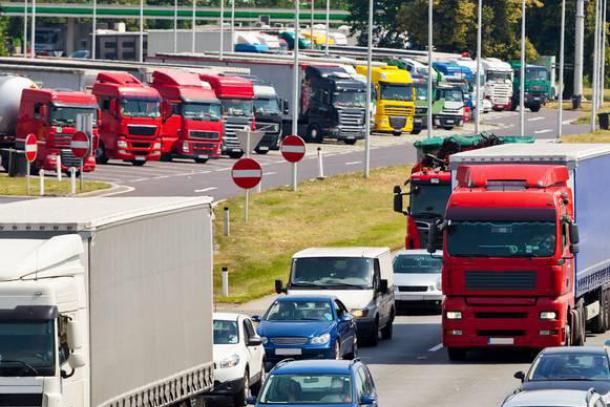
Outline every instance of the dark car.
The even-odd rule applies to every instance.
[[[610,358],[606,348],[596,347],[553,347],[542,350],[532,364],[527,374],[520,372],[515,373],[515,378],[522,380],[522,390],[551,389],[573,389],[586,390],[593,388],[598,394],[607,395],[610,391]]]
[[[374,407],[378,405],[376,388],[371,374],[367,366],[359,360],[350,361],[322,360],[294,361],[285,361],[280,363],[271,371],[257,400],[250,398],[247,402],[261,406],[275,404],[286,406],[304,405],[313,406],[330,406],[339,404],[356,407],[365,405]]]
[[[344,304],[334,296],[302,296],[290,295],[277,298],[262,317],[254,316],[253,320],[258,322],[257,331],[262,338],[266,354],[266,361],[270,366],[286,358],[305,359],[352,359],[357,356],[357,340],[356,323]]]

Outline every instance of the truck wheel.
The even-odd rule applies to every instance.
[[[356,139],[345,139],[344,142],[347,145],[355,145],[357,141]]]
[[[451,130],[455,127],[453,126],[443,126],[441,127],[445,130]]]
[[[242,151],[240,152],[231,152],[229,153],[229,157],[233,159],[237,159],[241,158],[244,154],[244,152]]]
[[[593,333],[601,334],[605,333],[608,328],[606,323],[607,321],[607,316],[606,289],[600,288],[598,297],[599,305],[600,310],[598,315],[592,320],[591,325],[591,329]]]
[[[316,124],[312,124],[308,127],[307,132],[307,140],[310,141],[314,143],[322,143],[323,141],[323,136],[320,129],[319,128]]]
[[[249,372],[246,368],[244,375],[243,384],[243,388],[239,393],[235,394],[233,399],[234,403],[234,406],[246,406],[246,400],[250,395],[250,387]]]
[[[160,161],[165,162],[171,162],[173,157],[172,157],[171,153],[165,153],[160,155]]]
[[[410,132],[410,134],[415,135],[417,135],[421,133],[421,128],[420,128],[416,130],[415,129]]]
[[[466,349],[458,348],[447,348],[448,357],[450,361],[463,361],[467,358],[467,353]]]
[[[518,102],[517,101],[513,99],[510,106],[510,111],[516,111],[518,104]]]
[[[583,320],[584,314],[581,310],[580,306],[575,310],[573,312],[573,324],[571,328],[572,334],[572,346],[583,346],[585,341],[585,333],[583,327]]]
[[[269,151],[269,149],[262,149],[256,148],[255,151],[257,154],[262,155],[266,155]]]
[[[100,140],[98,148],[96,150],[96,154],[95,159],[96,157],[96,163],[101,164],[105,164],[109,161],[106,151],[104,143]]]
[[[529,107],[532,112],[538,112],[541,108],[541,106],[539,105],[534,105]]]
[[[208,160],[208,158],[196,158],[194,159],[195,163],[201,164],[205,164]]]
[[[145,165],[146,161],[133,160],[131,161],[133,166],[140,167]]]

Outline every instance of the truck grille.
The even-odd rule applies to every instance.
[[[267,134],[275,134],[279,132],[280,128],[280,127],[279,123],[263,122],[258,122],[258,120],[255,124],[255,128],[264,132]]]
[[[157,128],[157,126],[151,125],[128,125],[128,130],[130,135],[151,136],[155,135]]]
[[[150,148],[150,143],[136,142],[132,142],[131,144],[133,148],[143,148],[147,149]]]
[[[480,330],[476,332],[478,336],[491,337],[515,337],[522,336],[526,335],[524,330]]]
[[[527,318],[527,312],[476,312],[474,317],[481,319],[520,319]]]
[[[194,130],[189,132],[189,137],[194,138],[199,138],[203,139],[216,140],[219,138],[219,132],[203,131]]]
[[[225,118],[224,128],[223,147],[230,149],[241,149],[241,145],[238,138],[237,139],[236,132],[239,130],[243,130],[250,127],[250,123],[249,118],[245,121],[241,119],[236,120],[230,116]]]
[[[402,116],[404,117],[409,116],[414,114],[414,108],[409,106],[395,106],[389,105],[384,108],[385,113],[390,116]]]
[[[69,134],[57,133],[53,135],[54,145],[56,147],[60,147],[58,148],[65,147],[70,147],[72,136],[71,134]]]
[[[427,113],[427,107],[417,107],[415,110],[416,114],[418,114],[423,115]]]
[[[273,337],[275,338],[270,338],[271,343],[275,344],[276,345],[303,345],[307,343],[308,339],[304,337]]]
[[[350,112],[339,110],[339,124],[346,127],[353,127],[359,129],[364,126],[365,116],[365,111]]]
[[[73,155],[72,151],[69,149],[62,149],[60,154],[62,166],[80,168],[81,163],[81,159]]]
[[[471,271],[465,273],[466,289],[471,290],[531,290],[535,288],[536,284],[536,274],[532,271],[520,271],[516,272],[498,271]]]
[[[428,287],[426,286],[398,286],[399,293],[400,292],[424,292],[428,291]]]

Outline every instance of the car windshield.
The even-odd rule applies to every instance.
[[[606,381],[610,380],[610,367],[608,361],[608,357],[604,354],[569,352],[570,353],[547,354],[543,354],[536,360],[529,373],[528,378],[529,381],[573,380],[602,380]]]
[[[448,228],[448,237],[447,246],[451,256],[477,257],[548,257],[554,254],[556,246],[556,222],[547,221],[452,221]]]
[[[459,89],[445,89],[441,91],[441,96],[445,101],[462,102],[463,100],[463,94],[461,90]]]
[[[451,186],[448,184],[416,184],[412,189],[412,193],[410,199],[411,213],[416,216],[419,215],[426,215],[443,216],[447,202],[451,193]]]
[[[6,321],[0,322],[0,376],[52,376],[55,370],[54,333],[54,321],[49,319],[44,321]]]
[[[329,301],[275,301],[268,310],[263,319],[270,321],[331,321],[333,318],[333,312]]]
[[[95,128],[97,125],[97,109],[93,107],[65,106],[60,106],[52,105],[51,110],[51,125],[61,127],[75,127],[77,124],[77,116],[81,114],[89,114],[93,116],[92,123]]]
[[[412,93],[413,88],[411,85],[401,84],[396,84],[382,83],[380,86],[381,90],[380,95],[382,100],[408,101],[412,100]]]
[[[487,81],[490,82],[501,82],[510,81],[511,79],[511,72],[499,71],[489,71],[489,69],[486,73]]]
[[[526,68],[526,80],[531,81],[546,81],[548,78],[548,72],[543,68]]]
[[[291,287],[314,287],[322,289],[348,289],[371,288],[373,278],[374,260],[370,258],[354,257],[308,257],[304,258],[297,258],[293,260]]]
[[[338,92],[334,92],[333,95],[334,104],[338,106],[353,107],[366,107],[366,93],[364,89],[360,90],[346,90]]]
[[[417,100],[427,100],[428,90],[427,85],[417,85],[416,88],[416,96]]]
[[[213,320],[213,344],[218,345],[235,344],[239,343],[239,335],[238,326],[236,321],[222,320]]]
[[[151,118],[156,118],[160,117],[160,101],[157,99],[146,99],[126,98],[121,99],[121,112],[122,116],[130,117]]]
[[[280,109],[279,100],[276,98],[259,98],[254,100],[254,108],[256,113],[265,114],[280,114]]]
[[[245,116],[247,117],[253,114],[253,100],[237,99],[224,99],[221,101],[222,107],[223,115],[230,116]]]
[[[202,121],[216,121],[220,120],[221,116],[221,105],[217,103],[182,103],[182,114],[184,118],[193,120]]]
[[[442,265],[442,257],[422,254],[415,255],[413,254],[402,254],[395,257],[393,264],[393,269],[395,274],[440,274]]]
[[[266,382],[264,388],[261,393],[260,400],[260,404],[347,404],[352,402],[352,390],[351,377],[348,375],[341,375],[319,374],[312,375],[294,374],[272,374]]]

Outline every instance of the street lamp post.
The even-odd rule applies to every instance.
[[[235,49],[235,0],[231,0],[231,20],[230,25],[231,23],[230,32],[230,38],[231,36],[230,43],[231,51],[232,53]]]
[[[526,11],[525,0],[522,0],[522,5],[521,12],[522,10],[521,29],[521,57],[520,64],[521,62],[520,73],[520,93],[519,97],[520,105],[520,132],[521,136],[525,136],[525,105],[524,101],[525,93],[525,72],[526,68],[525,47],[525,27]]]
[[[192,37],[191,52],[195,54],[196,46],[195,48],[196,40],[196,0],[191,0],[193,1],[192,6]]]
[[[31,57],[34,58],[35,56],[36,33],[36,0],[32,0],[32,12],[31,33]]]
[[[328,57],[329,54],[330,28],[330,0],[327,0],[326,3],[326,42],[325,53]]]
[[[314,44],[314,14],[315,4],[315,0],[311,0],[311,9],[310,28],[310,33],[311,37],[312,45]]]
[[[28,33],[28,0],[24,0],[24,8],[23,35],[23,42],[22,46],[23,50],[23,56],[27,58],[27,45],[28,39],[27,41]]]
[[[480,113],[484,110],[481,101],[481,84],[480,80],[481,70],[481,52],[482,30],[482,0],[478,0],[478,6],[477,29],[477,54],[476,83],[476,97],[475,134],[480,134]]]
[[[140,45],[139,56],[139,61],[143,63],[144,47],[144,0],[140,0],[140,26],[139,41]]]
[[[220,32],[219,55],[221,60],[223,59],[224,55],[224,0],[220,0],[220,27],[219,34]]]
[[[93,0],[93,12],[92,21],[91,52],[91,59],[95,60],[96,58],[96,42],[97,20],[97,0]]]
[[[293,75],[293,90],[292,113],[292,135],[298,135],[298,121],[299,99],[299,73],[300,69],[299,64],[299,33],[300,19],[299,12],[300,0],[295,0],[295,19],[293,49],[294,58]],[[292,165],[292,187],[293,191],[297,191],[297,165]]]
[[[561,17],[560,45],[559,77],[559,87],[558,102],[559,102],[557,130],[557,138],[560,139],[562,135],[563,125],[563,98],[564,76],[564,56],[565,34],[565,0],[562,0]]]
[[[595,131],[596,127],[597,105],[598,101],[598,89],[599,71],[598,67],[599,53],[599,20],[600,8],[601,0],[596,0],[595,18],[594,41],[593,68],[592,92],[591,105],[590,129],[592,132]]]
[[[372,64],[373,24],[374,4],[374,0],[369,0],[368,30],[367,41],[367,82],[366,95],[367,99],[365,114],[365,142],[364,177],[369,179],[370,173],[370,147],[371,111],[370,107],[372,79]]]
[[[432,127],[433,123],[432,116],[432,92],[433,70],[432,66],[433,48],[433,0],[429,0],[428,3],[428,90],[427,99],[428,103],[427,114],[427,137],[430,138],[432,134]]]
[[[173,31],[173,36],[174,34],[173,42],[174,40],[173,46],[173,50],[176,54],[178,47],[178,0],[174,0],[174,12]]]

